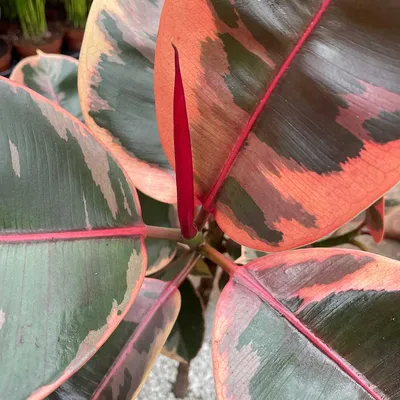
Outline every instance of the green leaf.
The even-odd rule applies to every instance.
[[[201,347],[203,342],[205,326],[203,304],[197,291],[188,278],[179,287],[182,299],[182,305],[177,320],[171,333],[163,349],[163,354],[181,362],[188,362],[196,356]],[[192,261],[193,251],[187,251],[185,252],[178,252],[178,257],[165,268],[153,276],[164,281],[171,281]]]
[[[154,55],[160,15],[164,0],[95,0],[91,8],[81,52],[79,70],[79,83],[81,102],[85,121],[96,136],[104,142],[121,164],[136,187],[145,194],[163,202],[176,203],[175,176],[161,146],[156,119],[153,88]]]
[[[28,57],[20,61],[15,67],[10,77],[10,79],[31,89],[55,103],[77,118],[83,120],[79,99],[77,83],[78,67],[78,61],[71,57],[63,55],[51,54],[46,54],[39,50],[36,56]]]
[[[5,399],[25,399],[30,396],[43,397],[54,390],[86,362],[106,340],[119,323],[135,299],[145,275],[145,249],[142,244],[145,230],[139,214],[134,190],[115,161],[93,137],[86,127],[43,97],[8,80],[0,79],[0,280],[1,284],[0,297],[0,394]]]
[[[204,259],[199,259],[196,263],[190,274],[193,276],[206,277],[211,278],[212,276],[212,274],[207,263]]]
[[[366,252],[338,249],[305,249],[266,256],[237,269],[224,289],[218,302],[215,318],[213,337],[213,356],[216,387],[218,398],[234,400],[295,399],[326,400],[343,399],[396,399],[398,392],[399,373],[397,366],[400,360],[400,262]]]
[[[157,201],[138,191],[139,199],[142,211],[143,220],[148,225],[163,227],[169,227],[173,228],[178,226],[176,211],[175,206]],[[166,267],[175,256],[177,249],[177,242],[161,239],[156,239],[146,238],[145,243],[148,255],[148,263],[146,275],[152,275]]]
[[[78,62],[73,58],[67,56],[55,55],[48,55],[39,51],[37,56],[30,57],[26,58],[19,63],[14,70],[11,79],[26,86],[56,103],[74,115],[73,110],[77,111],[75,116],[82,117],[80,109],[77,82]],[[178,227],[175,206],[160,202],[149,197],[140,192],[138,192],[144,222],[148,225],[167,227]],[[176,252],[176,242],[166,240],[145,238],[145,242],[148,258],[147,275],[150,275],[165,267],[173,258]]]
[[[105,396],[109,399],[128,399],[135,398],[145,381],[178,315],[180,304],[180,298],[179,291],[173,286],[168,295],[160,302],[158,301],[168,285],[158,280],[146,278],[135,302],[123,320],[111,336],[90,361],[56,391],[47,398],[51,400],[85,400],[92,397],[103,380],[110,380],[108,384],[95,394],[101,398]],[[151,313],[151,318],[145,318]],[[119,368],[111,369],[116,366],[117,363]]]
[[[181,294],[182,302],[181,308],[176,322],[164,346],[162,353],[167,356],[180,362],[190,362],[198,353],[202,346],[204,338],[205,325],[203,305],[199,295],[190,280],[187,279],[180,285],[179,290]]]

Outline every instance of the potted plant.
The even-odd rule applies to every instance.
[[[45,0],[16,0],[16,5],[17,13],[21,28],[20,31],[14,32],[12,39],[19,54],[23,57],[34,55],[38,49],[48,53],[59,53],[62,42],[62,30],[60,24],[54,24],[49,28],[46,20],[45,7]]]
[[[83,39],[85,26],[88,13],[89,5],[87,0],[65,0],[65,6],[67,14],[67,18],[68,26],[65,36],[68,47],[72,52],[80,51]]]

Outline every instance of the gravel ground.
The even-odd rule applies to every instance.
[[[191,363],[189,376],[190,386],[189,393],[185,400],[212,400],[216,399],[214,387],[214,380],[212,370],[211,352],[210,343],[206,342],[203,346],[197,357]],[[146,383],[138,397],[139,400],[175,400],[176,398],[171,391],[173,384],[175,380],[178,362],[161,355],[157,361]]]

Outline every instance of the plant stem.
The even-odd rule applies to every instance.
[[[189,373],[190,363],[179,363],[176,380],[173,388],[173,392],[176,398],[182,399],[187,397],[189,386]]]
[[[354,239],[349,242],[349,243],[355,246],[364,251],[367,251],[368,253],[369,250],[366,246],[359,241],[355,239]]]
[[[238,267],[235,263],[215,249],[208,244],[204,242],[199,248],[199,252],[204,256],[212,261],[218,265],[223,269],[230,275],[233,276],[238,268]]]
[[[171,228],[152,226],[146,226],[146,237],[152,238],[165,239],[182,242],[186,241],[183,239],[180,229],[176,228]]]
[[[343,244],[350,243],[356,236],[360,234],[361,229],[364,227],[365,223],[366,222],[362,222],[358,227],[350,231],[345,234],[335,237],[331,237],[327,239],[311,244],[312,247],[331,247]]]
[[[179,287],[182,283],[187,277],[201,256],[201,255],[193,251],[190,258],[187,263],[185,267],[180,271],[178,275],[175,276],[173,280],[169,282],[168,286],[174,286]]]

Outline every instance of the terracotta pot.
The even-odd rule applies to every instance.
[[[60,36],[58,37],[52,37],[51,39],[41,42],[43,43],[38,43],[34,41],[26,40],[20,40],[14,44],[17,51],[19,55],[23,58],[34,55],[36,55],[38,49],[46,53],[56,53],[56,54],[60,53],[63,38]]]
[[[71,28],[66,31],[65,36],[66,42],[70,51],[76,52],[80,51],[81,48],[84,35],[84,29],[78,28]]]
[[[0,39],[0,73],[9,69],[11,65],[11,52],[12,48],[10,44],[4,39]]]

